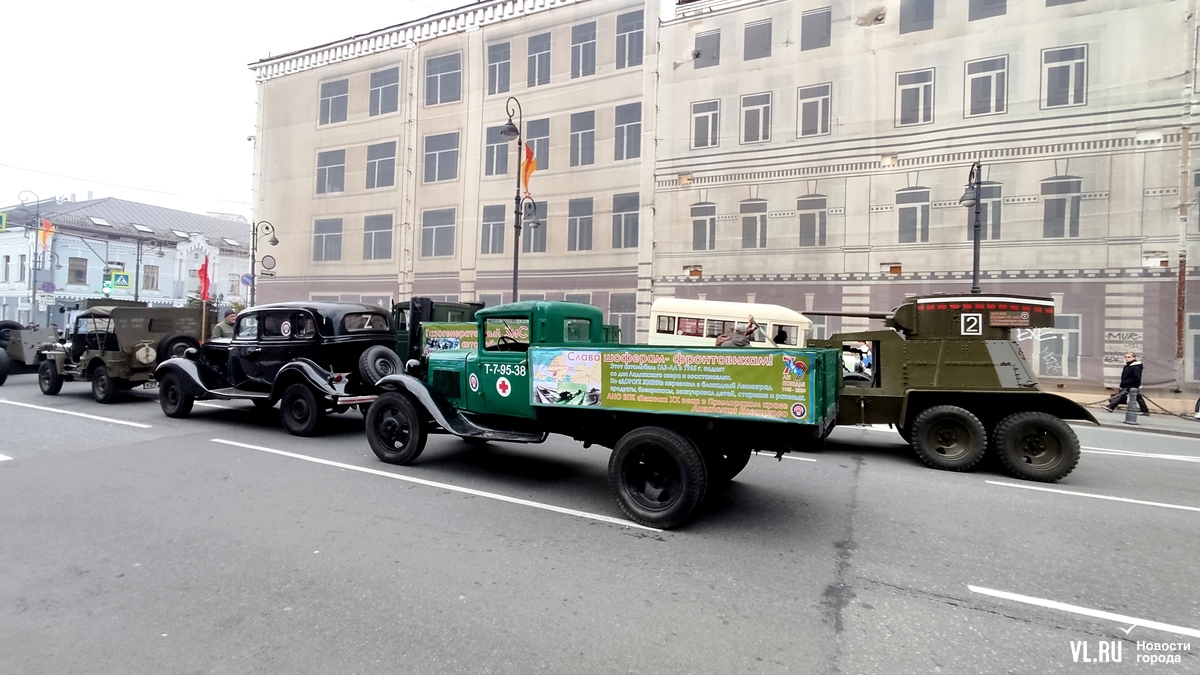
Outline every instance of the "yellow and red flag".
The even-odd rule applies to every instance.
[[[202,301],[207,301],[210,299],[209,294],[210,290],[209,267],[209,261],[208,256],[205,256],[204,261],[198,271],[199,283],[199,294]]]
[[[537,167],[537,163],[531,146],[527,144],[524,146],[525,154],[521,169],[522,181],[524,186],[525,196],[531,196],[529,189],[529,185],[530,177]]]
[[[41,219],[41,226],[38,233],[38,240],[39,244],[43,250],[49,250],[52,236],[55,232],[55,227],[49,219]]]

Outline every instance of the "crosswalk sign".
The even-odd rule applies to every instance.
[[[7,222],[8,216],[6,212],[0,212],[0,233],[6,232],[7,227]]]
[[[130,279],[130,273],[126,272],[113,272],[111,276],[112,286],[118,288],[128,288],[131,286]]]

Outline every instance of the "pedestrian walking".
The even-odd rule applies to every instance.
[[[1117,406],[1126,403],[1131,389],[1138,389],[1137,400],[1141,414],[1149,414],[1145,400],[1140,391],[1143,372],[1143,365],[1137,358],[1137,353],[1129,352],[1125,354],[1125,365],[1122,370],[1119,389],[1110,399],[1105,407],[1108,412],[1113,412]]]

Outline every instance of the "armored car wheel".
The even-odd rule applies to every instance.
[[[381,461],[392,464],[406,465],[418,458],[425,446],[427,438],[427,430],[413,403],[404,395],[396,392],[390,392],[382,395],[371,403],[366,418],[366,430],[369,443],[373,451]]]
[[[8,320],[0,321],[0,351],[3,351],[7,346],[11,338],[12,331],[20,330],[24,327],[19,322]]]
[[[115,401],[120,389],[112,377],[107,366],[101,363],[92,370],[91,384],[94,399],[99,403],[104,404],[109,404]]]
[[[319,405],[312,390],[305,384],[298,383],[288,386],[280,400],[280,414],[283,425],[290,434],[298,436],[310,436],[314,434],[323,415],[323,410]]]
[[[6,382],[9,371],[10,361],[6,351],[0,348],[0,387]]]
[[[1080,458],[1080,444],[1074,431],[1062,420],[1050,414],[1039,412],[1020,412],[1006,417],[996,426],[993,442],[1001,463],[1014,476],[1025,479],[1044,482],[1055,482],[1069,474],[1076,466]]]
[[[935,468],[954,471],[965,471],[977,464],[983,458],[986,447],[986,431],[981,422],[970,412],[957,406],[942,405],[929,408],[918,415],[912,425],[912,445],[918,456],[924,463]]]
[[[359,370],[364,382],[373,384],[385,376],[403,372],[404,368],[399,356],[393,350],[381,345],[374,345],[362,353],[359,360]]]
[[[159,382],[159,389],[160,405],[165,415],[172,418],[185,418],[191,413],[195,398],[183,391],[179,375],[175,373],[169,372],[164,374]]]
[[[45,360],[39,365],[38,374],[39,387],[42,393],[46,395],[57,395],[61,390],[64,381],[58,372],[54,361],[50,360]]]
[[[678,433],[661,427],[641,427],[628,433],[618,441],[610,458],[608,470],[610,487],[622,511],[633,521],[650,527],[669,528],[685,522],[703,501],[708,485],[708,478],[701,453],[690,440]]]

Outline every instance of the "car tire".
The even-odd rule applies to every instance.
[[[0,348],[0,386],[3,386],[7,379],[9,373],[10,361],[8,354],[3,348]]]
[[[284,392],[280,400],[280,415],[283,426],[290,434],[298,436],[311,436],[315,434],[324,412],[319,405],[316,397],[308,385],[297,383],[289,386]]]
[[[39,388],[44,395],[57,395],[61,390],[64,381],[58,372],[54,361],[48,359],[41,362],[38,371],[38,376]]]
[[[7,346],[11,338],[12,331],[22,329],[23,325],[18,322],[9,320],[0,321],[0,351],[3,351]]]
[[[386,346],[374,345],[362,353],[359,360],[359,373],[365,383],[374,384],[385,376],[404,372],[403,364],[397,354]]]
[[[199,341],[191,335],[186,333],[175,333],[162,338],[157,345],[156,350],[156,355],[159,363],[173,357],[182,357],[188,348],[194,348],[199,349],[200,345]]]
[[[427,438],[427,429],[415,406],[407,396],[396,392],[387,392],[371,403],[366,418],[366,430],[369,443],[373,451],[380,460],[388,464],[406,465],[416,460],[424,449]]]
[[[98,403],[105,404],[112,404],[116,399],[119,392],[119,387],[112,377],[108,368],[105,364],[100,364],[93,369],[91,376],[91,384],[93,396]]]
[[[192,410],[195,398],[183,390],[180,377],[177,373],[167,372],[159,382],[159,391],[160,405],[165,415],[171,418],[186,418]]]
[[[1043,412],[1019,412],[1004,418],[995,428],[993,443],[1000,462],[1011,475],[1024,479],[1043,482],[1055,482],[1071,473],[1079,461],[1081,452],[1079,440],[1071,427],[1058,417]]]
[[[708,485],[708,479],[701,453],[688,438],[672,430],[651,426],[638,428],[627,433],[618,441],[610,458],[608,472],[610,487],[622,511],[633,521],[649,527],[670,528],[685,522],[704,499]]]
[[[986,448],[986,431],[982,423],[970,412],[958,406],[942,405],[923,410],[916,418],[912,426],[912,446],[921,460],[930,467],[953,471],[965,471],[975,466],[984,456]]]

